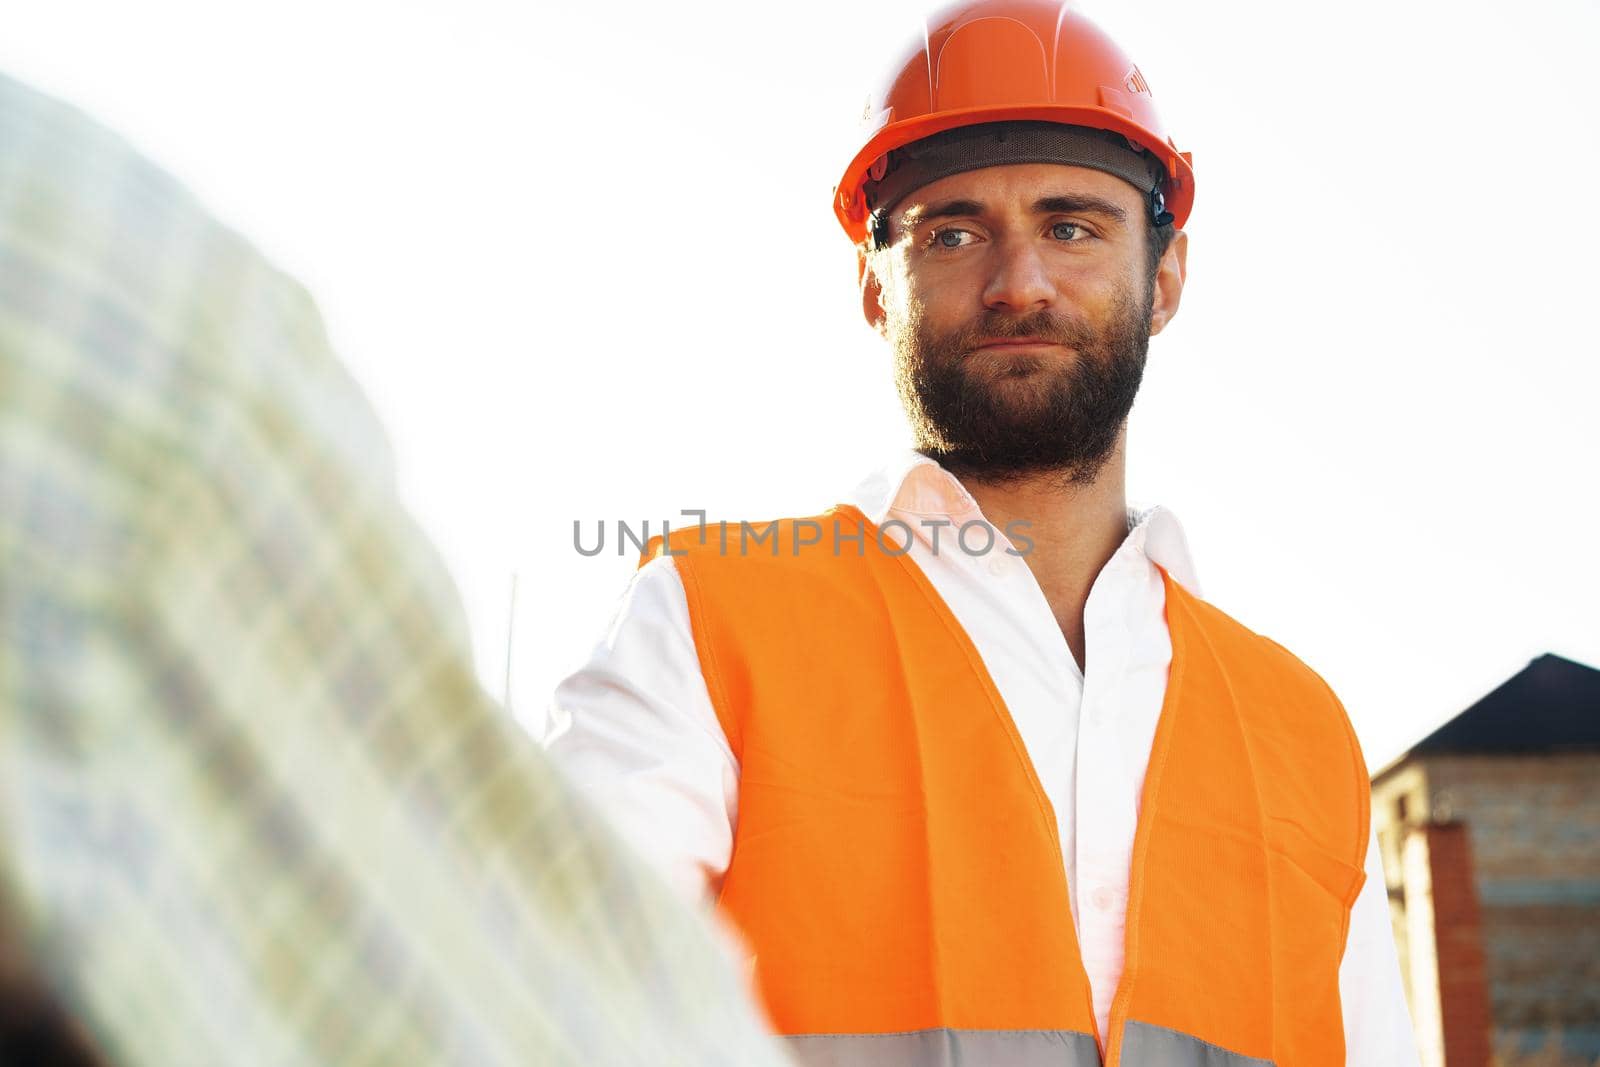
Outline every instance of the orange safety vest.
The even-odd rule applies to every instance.
[[[1131,864],[1124,967],[1101,1048],[1073,921],[1055,817],[1012,720],[972,641],[904,548],[847,504],[810,518],[672,531],[671,550],[685,589],[697,653],[713,705],[741,767],[739,819],[718,903],[755,952],[755,980],[774,1026],[805,1064],[1114,1067],[1344,1067],[1338,972],[1368,839],[1369,777],[1347,716],[1325,682],[1286,650],[1189,593],[1162,570],[1173,656],[1145,781]],[[659,535],[648,541],[640,565],[665,551]]]

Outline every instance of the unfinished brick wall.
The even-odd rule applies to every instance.
[[[1471,972],[1469,941],[1475,936],[1479,942],[1493,1029],[1501,1043],[1541,1048],[1554,1033],[1574,1053],[1600,1056],[1600,752],[1555,753],[1520,755],[1431,755],[1415,758],[1387,771],[1374,786],[1374,815],[1383,842],[1409,995],[1421,1042],[1432,1012],[1447,999],[1445,957],[1455,952],[1462,975]],[[1461,851],[1468,854],[1475,897],[1476,930],[1441,939],[1433,927],[1445,923],[1441,916],[1419,914],[1404,875],[1409,835],[1440,820],[1463,828],[1460,845],[1429,829],[1424,846],[1430,881],[1449,871]],[[1450,885],[1431,888],[1426,910],[1469,905]],[[1407,943],[1432,931],[1437,961],[1428,965],[1429,948]],[[1441,1057],[1452,1036],[1439,1035]],[[1407,812],[1403,825],[1398,811],[1403,796]],[[1448,1067],[1477,1061],[1449,1058]],[[1433,987],[1419,997],[1418,984]]]
[[[1429,759],[1433,792],[1455,808],[1470,828],[1490,971],[1490,989],[1497,1028],[1527,1033],[1527,1045],[1541,1040],[1540,1033],[1559,1028],[1575,1051],[1589,1051],[1600,1036],[1600,753],[1551,754],[1523,756],[1440,756]]]

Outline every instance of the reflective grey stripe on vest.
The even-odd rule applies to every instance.
[[[797,1063],[809,1067],[1101,1067],[1094,1036],[1070,1031],[932,1029],[920,1031],[880,1034],[792,1035],[786,1039]]]
[[[1226,1050],[1175,1030],[1131,1020],[1125,1026],[1122,1062],[1129,1067],[1274,1067],[1272,1061],[1250,1057]]]
[[[1024,1031],[932,1029],[921,1031],[880,1034],[792,1035],[785,1038],[796,1062],[806,1067],[1102,1067],[1093,1035],[1067,1031]],[[1274,1067],[1272,1061],[1240,1055],[1168,1028],[1132,1021],[1126,1025],[1122,1061],[1125,1067]]]

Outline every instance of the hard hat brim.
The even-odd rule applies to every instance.
[[[854,244],[862,242],[867,237],[867,208],[861,187],[873,162],[891,150],[936,133],[957,127],[995,121],[1022,120],[1049,121],[1116,132],[1155,155],[1167,171],[1166,208],[1173,216],[1173,226],[1183,228],[1194,202],[1194,176],[1189,153],[1180,153],[1172,143],[1158,138],[1150,129],[1110,108],[1057,105],[1013,105],[944,111],[895,122],[891,111],[883,114],[884,125],[872,135],[848,165],[834,195],[834,213]]]

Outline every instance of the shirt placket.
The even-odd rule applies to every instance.
[[[1129,576],[1129,557],[1120,553],[1109,562],[1085,609],[1086,671],[1079,717],[1075,811],[1078,933],[1084,965],[1090,977],[1096,1014],[1104,1025],[1122,966],[1128,874],[1136,818],[1119,731],[1119,718],[1125,714],[1122,680],[1132,640],[1135,586]]]

